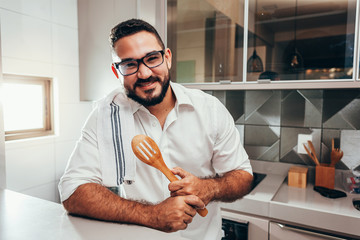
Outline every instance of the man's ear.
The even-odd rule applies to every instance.
[[[111,65],[111,68],[117,79],[119,79],[119,76],[116,68],[113,62]]]
[[[172,54],[170,49],[168,48],[166,48],[165,51],[165,59],[167,62],[168,68],[171,69],[172,61]]]

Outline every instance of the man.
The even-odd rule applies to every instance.
[[[63,205],[69,213],[109,221],[137,224],[168,232],[178,231],[184,237],[192,239],[221,239],[221,217],[218,201],[233,201],[247,194],[252,180],[252,172],[248,157],[241,144],[239,134],[234,125],[234,121],[224,106],[215,98],[198,90],[192,90],[171,82],[169,72],[172,62],[170,49],[166,48],[155,29],[143,20],[131,19],[112,28],[110,38],[115,57],[115,73],[123,75],[123,90],[117,90],[100,102],[98,108],[93,111],[83,129],[81,138],[78,142],[59,185]],[[146,134],[157,142],[167,165],[180,180],[171,183],[156,169],[136,160],[135,167],[126,155],[132,135]],[[195,211],[205,207],[209,210],[206,217],[200,217]],[[109,163],[113,155],[106,155],[115,148],[116,166]],[[108,109],[111,104],[111,114],[116,117],[109,119],[102,109]],[[120,175],[113,185],[106,180],[114,175]],[[115,194],[109,190],[114,186],[120,187],[120,193]],[[113,144],[106,144],[112,134]],[[108,128],[112,129],[110,134],[106,134]]]

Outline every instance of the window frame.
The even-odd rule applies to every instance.
[[[32,76],[28,76],[12,74],[3,74],[3,83],[12,83],[21,84],[38,85],[42,86],[44,100],[43,123],[43,128],[26,129],[20,130],[6,131],[4,128],[5,136],[5,141],[15,140],[45,136],[54,134],[53,113],[53,94],[52,85],[53,81],[51,78]],[[5,119],[5,112],[4,117]]]

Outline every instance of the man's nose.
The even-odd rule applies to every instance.
[[[152,73],[151,69],[147,67],[144,63],[139,63],[139,68],[137,73],[138,77],[138,78],[145,79],[149,78],[152,74]]]

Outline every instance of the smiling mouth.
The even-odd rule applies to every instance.
[[[150,81],[148,82],[144,82],[137,84],[137,86],[142,87],[147,87],[153,84],[154,82],[155,81]]]
[[[146,88],[152,87],[152,85],[158,81],[156,78],[152,78],[151,76],[151,78],[144,80],[140,80],[140,79],[136,82],[135,87]]]

